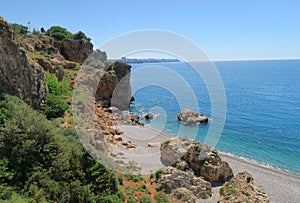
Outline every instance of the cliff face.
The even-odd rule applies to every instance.
[[[65,39],[61,41],[54,41],[54,47],[55,47],[59,50],[61,55],[67,60],[76,62],[83,63],[88,56],[92,53],[93,49],[93,44],[84,39],[78,40]]]
[[[58,41],[50,37],[44,35],[40,36],[35,36],[31,35],[21,39],[21,46],[25,48],[31,61],[31,64],[38,63],[44,70],[56,75],[60,81],[64,76],[64,69],[73,69],[80,66],[88,56],[93,50],[93,45],[89,42],[83,39],[81,40],[77,40],[65,39],[61,41]]]
[[[128,109],[131,97],[130,74],[131,70],[131,66],[128,64],[120,62],[116,62],[110,66],[106,71],[102,77],[98,84],[96,95],[96,101],[102,101],[104,107],[109,107],[111,106],[116,107],[121,110],[126,110]]]
[[[0,16],[0,83],[0,93],[5,93],[17,96],[36,109],[40,108],[43,102],[47,97],[48,89],[45,80],[44,74],[42,68],[38,65],[30,65],[27,58],[26,53],[24,49],[17,46],[13,39],[13,34],[12,30],[8,24]]]

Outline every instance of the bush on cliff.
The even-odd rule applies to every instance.
[[[23,35],[21,36],[27,35],[29,31],[28,32],[28,27],[20,24],[12,23],[14,24],[10,24],[11,28],[12,28],[14,33],[18,35]]]
[[[5,95],[0,102],[0,109],[5,109],[8,113],[3,114],[5,118],[0,126],[0,201],[13,202],[19,200],[30,202],[101,202],[108,196],[113,196],[122,199],[119,193],[117,177],[110,171],[95,161],[83,148],[77,137],[74,128],[61,128],[57,123],[48,120],[41,114],[33,110],[25,103],[16,97]]]
[[[50,27],[46,32],[46,35],[50,36],[57,40],[59,40],[68,39],[72,37],[72,33],[67,30],[67,29],[60,26],[54,26]]]
[[[49,95],[43,106],[43,107],[42,111],[47,118],[50,119],[61,117],[63,117],[66,110],[68,110],[68,106],[66,100],[66,98],[70,97],[72,93],[71,92],[70,84],[68,79],[64,78],[62,81],[58,81],[57,77],[55,75],[48,72],[45,72],[47,87],[48,85]]]
[[[85,35],[86,34],[81,31],[79,31],[79,32],[72,35],[72,39],[77,40],[86,39],[84,40],[91,41],[91,38],[90,38]]]
[[[85,35],[86,34],[81,31],[77,32],[78,33],[73,34],[65,28],[58,26],[53,26],[46,31],[46,35],[50,36],[57,40],[69,39],[80,40],[84,39],[88,41],[91,41],[91,39]]]

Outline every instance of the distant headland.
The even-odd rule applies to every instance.
[[[120,59],[112,59],[109,61],[114,61],[112,62],[119,61],[125,63],[154,63],[171,62],[180,62],[180,60],[176,59],[170,59],[160,58],[162,59],[158,58],[144,58],[140,59],[136,58],[129,58],[123,57]]]

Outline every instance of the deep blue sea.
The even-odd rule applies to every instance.
[[[222,80],[224,86],[226,98],[226,119],[224,128],[216,147],[220,151],[251,160],[258,163],[300,174],[300,60],[264,60],[260,61],[232,61],[214,62]],[[210,95],[205,83],[187,63],[177,62],[178,63],[132,64],[132,74],[131,79],[134,92],[135,101],[131,110],[142,115],[151,111],[158,114],[152,122],[154,127],[162,128],[166,132],[173,135],[188,136],[196,132],[196,139],[203,143],[211,124],[202,125],[198,128],[181,125],[176,118],[182,107],[187,109],[193,98],[186,89],[186,85],[192,89],[201,112],[211,117],[212,111]],[[170,80],[173,76],[167,72],[148,71],[142,80],[156,81],[140,87],[137,78],[141,76],[135,72],[147,66],[156,70],[158,66],[180,75],[185,83],[176,79]],[[164,81],[168,83],[168,89],[161,85],[158,81]],[[180,96],[174,92],[179,92]]]

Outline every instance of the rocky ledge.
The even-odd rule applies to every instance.
[[[189,109],[184,109],[179,113],[177,117],[179,121],[185,125],[196,125],[208,123],[208,117],[202,114],[200,114],[196,113]]]

